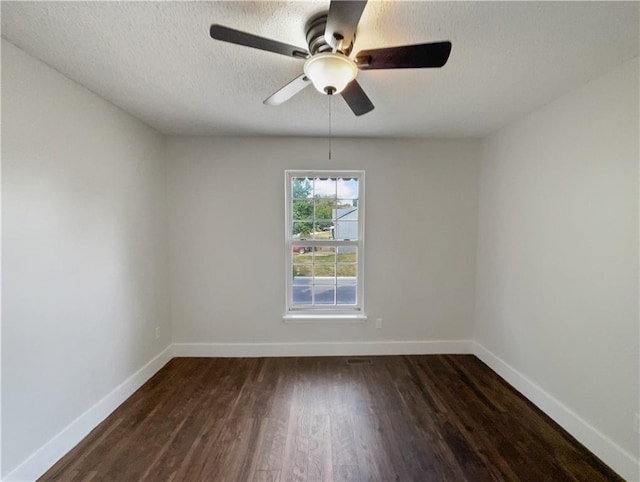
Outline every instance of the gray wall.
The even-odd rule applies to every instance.
[[[639,456],[639,435],[633,430],[634,414],[639,412],[638,225],[638,104],[638,58],[510,125],[485,140],[480,181],[477,291],[475,315],[475,339],[540,387],[628,454],[628,462],[614,451],[598,453],[611,463],[621,460],[617,468],[628,466],[630,480],[638,480],[631,461]]]
[[[366,140],[334,139],[333,160],[327,161],[327,141],[313,138],[173,138],[169,138],[169,196],[171,235],[171,287],[175,342],[294,342],[397,340],[468,340],[471,334],[476,250],[477,183],[479,140]],[[383,318],[383,328],[377,331],[371,322],[363,325],[332,324],[299,326],[284,325],[281,318],[285,310],[284,169],[343,169],[366,170],[365,268],[364,281],[366,312],[372,318]]]
[[[5,475],[165,348],[172,341],[169,322],[165,163],[163,155],[164,139],[160,134],[3,40],[2,45],[2,365],[2,460]],[[155,339],[155,327],[160,327],[162,337]]]

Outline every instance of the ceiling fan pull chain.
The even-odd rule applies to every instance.
[[[331,126],[332,122],[332,95],[328,95],[329,109],[329,151],[328,156],[329,160],[331,160],[332,142],[332,130]]]

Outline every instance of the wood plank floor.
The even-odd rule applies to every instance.
[[[623,480],[471,354],[418,356],[290,358],[175,358],[142,387],[43,476],[40,480],[149,481],[400,481],[475,481],[496,480],[545,481],[584,481]]]

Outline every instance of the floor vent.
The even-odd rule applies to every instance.
[[[368,358],[348,358],[346,361],[347,365],[372,365],[372,359]]]

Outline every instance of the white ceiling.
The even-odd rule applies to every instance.
[[[327,135],[329,99],[310,87],[279,107],[263,106],[263,100],[301,72],[303,61],[276,54],[211,40],[208,31],[213,22],[306,48],[303,27],[309,16],[329,8],[329,1],[310,2],[2,2],[2,36],[55,69],[166,134],[213,135]],[[332,98],[332,135],[363,137],[481,137],[639,54],[639,2],[369,2],[361,19],[354,52],[369,48],[448,40],[453,43],[452,54],[445,68],[359,72],[358,79],[377,109],[357,119],[341,98]]]

